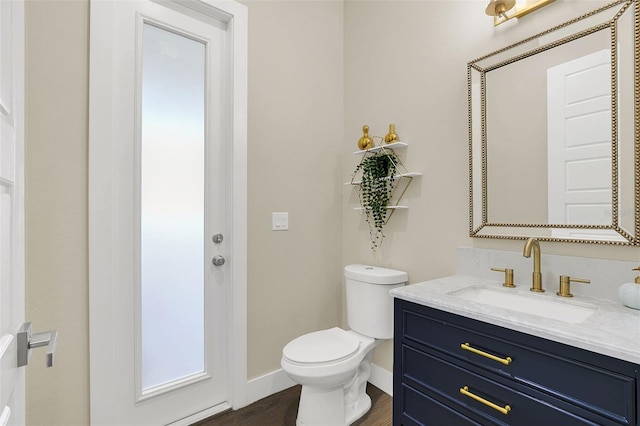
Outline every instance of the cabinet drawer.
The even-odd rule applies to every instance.
[[[454,425],[459,426],[469,425],[470,426],[481,426],[482,424],[475,421],[415,389],[407,385],[403,385],[401,390],[402,394],[399,400],[403,402],[400,419],[394,420],[394,425],[407,426],[421,425],[430,426]]]
[[[616,361],[600,355],[597,363],[590,363],[558,355],[567,351],[568,346],[553,342],[432,309],[421,307],[423,313],[403,310],[402,340],[410,344],[416,343],[490,371],[565,400],[622,424],[633,424],[636,415],[634,405],[636,383],[634,377],[626,376],[606,369],[606,363]]]
[[[527,424],[534,425],[550,424],[567,426],[578,425],[592,425],[611,424],[612,422],[600,422],[590,421],[553,404],[548,400],[541,400],[483,376],[474,373],[459,366],[405,345],[402,352],[402,362],[404,366],[403,381],[412,382],[417,386],[444,398],[454,405],[464,408],[494,424],[505,425],[516,424],[523,425]],[[483,400],[483,402],[462,393],[461,389]]]

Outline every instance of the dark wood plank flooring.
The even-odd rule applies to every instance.
[[[191,426],[291,426],[295,425],[301,388],[300,386],[296,386],[267,397],[239,410],[226,412],[196,423]],[[368,383],[367,391],[372,401],[372,408],[360,419],[353,424],[360,426],[392,426],[392,397]]]

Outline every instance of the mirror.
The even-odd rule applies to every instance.
[[[541,240],[626,245],[640,245],[640,112],[633,106],[640,97],[640,61],[636,61],[640,44],[638,0],[620,0],[468,63],[470,198],[470,236],[475,237],[521,239],[535,237]]]

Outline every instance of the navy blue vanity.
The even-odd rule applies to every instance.
[[[480,304],[460,302],[453,295],[439,291],[448,286],[445,278],[431,286],[426,283],[421,290],[422,283],[406,287],[395,294],[393,416],[393,425],[549,425],[640,425],[638,409],[640,402],[640,367],[638,363],[562,343],[560,338],[553,340],[521,332],[508,326],[495,325],[506,310],[495,308],[483,312]],[[617,312],[615,306],[610,313],[606,306],[597,310],[590,321],[606,323],[608,318],[621,318],[622,322],[640,319],[633,311],[627,318],[625,311]],[[559,334],[573,332],[590,324],[566,324],[541,318],[540,335],[546,327],[556,326]],[[508,321],[534,328],[535,316],[513,314]],[[430,287],[437,288],[433,295],[421,295],[431,306],[411,301],[421,291],[427,292]],[[639,351],[640,340],[629,339],[632,357]],[[586,339],[596,346],[600,329]],[[607,347],[603,352],[612,351],[618,339],[614,335],[613,344],[602,342]],[[475,319],[473,311],[477,307],[482,321]],[[462,315],[449,312],[461,309]],[[487,322],[491,314],[497,319]],[[628,327],[628,322],[619,327]]]

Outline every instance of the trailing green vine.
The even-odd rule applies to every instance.
[[[387,219],[388,211],[387,207],[390,201],[394,187],[395,177],[399,160],[394,152],[385,150],[366,156],[356,168],[354,176],[361,172],[360,199],[370,231],[371,247],[373,253],[379,247],[385,237],[383,229]]]

